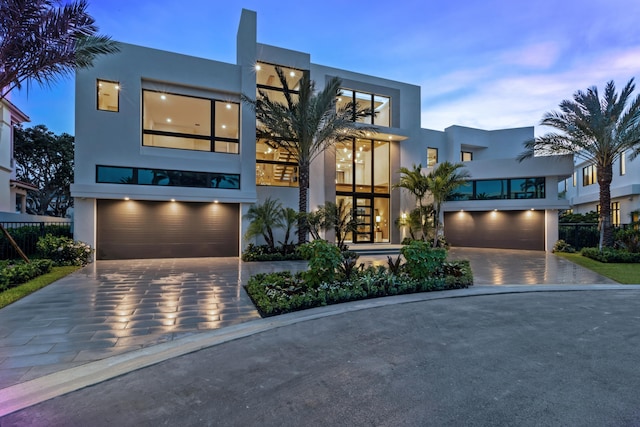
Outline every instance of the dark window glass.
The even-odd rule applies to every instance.
[[[135,168],[108,166],[97,166],[96,182],[101,183],[135,184],[140,185],[210,188],[240,189],[240,175],[234,174],[170,170]]]

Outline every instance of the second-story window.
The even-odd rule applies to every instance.
[[[352,102],[358,111],[365,110],[371,111],[372,113],[363,117],[353,118],[358,122],[388,127],[391,127],[391,98],[386,96],[352,90],[343,88],[337,100],[337,108],[341,108]]]
[[[239,103],[187,96],[147,90],[143,90],[143,145],[156,147],[237,154],[239,150]]]
[[[594,165],[590,165],[583,168],[583,186],[586,186],[594,184],[597,182],[597,173],[596,166]]]
[[[438,149],[429,147],[428,149],[427,147],[427,167],[433,167],[437,164],[438,160]]]
[[[468,151],[461,151],[461,160],[462,162],[471,161],[473,160],[473,153]]]
[[[620,175],[622,176],[626,174],[626,154],[627,153],[623,152],[620,157]]]
[[[120,86],[118,82],[103,80],[98,79],[96,88],[97,90],[97,109],[103,111],[119,112],[119,96]]]

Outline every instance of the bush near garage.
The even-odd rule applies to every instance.
[[[77,241],[67,237],[48,234],[40,239],[37,244],[39,255],[43,258],[49,259],[53,262],[55,266],[82,266],[88,264],[92,259],[93,251],[89,245],[85,243]]]
[[[301,246],[300,252],[307,256],[324,257],[320,260],[314,259],[307,271],[292,273],[288,271],[272,273],[262,273],[252,276],[245,288],[262,316],[271,316],[309,308],[350,301],[385,296],[461,288],[466,288],[474,283],[469,261],[456,261],[446,262],[440,249],[433,250],[427,245],[415,246],[406,254],[411,260],[402,265],[400,256],[395,260],[389,257],[389,266],[366,267],[362,264],[355,267],[357,256],[352,253],[341,253],[336,246],[324,241],[318,240]],[[425,270],[416,267],[415,263],[425,259],[430,260],[427,276],[423,274]],[[336,252],[330,249],[333,245],[343,259],[336,260]]]
[[[0,291],[6,290],[26,282],[34,278],[47,273],[50,272],[53,266],[53,261],[46,259],[37,259],[27,263],[23,261],[0,261]]]
[[[242,252],[241,259],[246,262],[257,261],[272,261],[295,260],[299,260],[303,259],[300,254],[297,253],[294,245],[278,246],[271,248],[267,245],[261,245],[249,244],[246,249]]]

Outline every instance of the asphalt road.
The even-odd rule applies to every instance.
[[[253,426],[346,426],[363,425],[386,426],[530,426],[631,426],[640,425],[640,290],[619,290],[543,292],[476,296],[409,303],[351,312],[279,328],[186,355],[39,404],[0,419],[0,426],[197,426],[208,425]]]

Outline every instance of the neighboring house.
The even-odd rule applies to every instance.
[[[613,177],[611,185],[611,219],[614,226],[628,224],[633,221],[639,221],[640,203],[640,158],[630,160],[631,151],[627,151],[622,157],[613,164]],[[559,186],[559,193],[568,200],[573,213],[587,213],[591,211],[599,212],[599,189],[595,164],[576,160],[572,176],[562,181]]]
[[[29,117],[7,99],[4,99],[0,101],[1,122],[0,125],[0,212],[7,213],[25,213],[26,201],[26,190],[37,189],[30,184],[21,182],[16,180],[15,170],[13,129],[14,125],[29,121]]]
[[[400,242],[404,233],[393,223],[413,208],[414,201],[392,186],[399,181],[399,167],[422,163],[427,169],[440,160],[465,161],[475,181],[458,200],[445,204],[446,231],[448,239],[457,245],[550,250],[557,239],[557,210],[568,208],[568,201],[557,199],[557,182],[572,173],[571,158],[535,158],[519,164],[514,158],[524,149],[522,143],[533,136],[533,128],[486,131],[454,126],[442,132],[420,128],[420,90],[418,86],[315,64],[307,53],[256,43],[256,12],[243,10],[237,37],[237,64],[231,64],[121,43],[119,54],[98,57],[94,68],[77,71],[76,86],[75,181],[71,189],[74,200],[74,237],[95,247],[98,259],[214,256],[236,256],[248,242],[243,239],[248,223],[242,218],[252,204],[273,197],[298,210],[297,166],[289,155],[256,140],[255,113],[240,100],[241,94],[253,96],[258,88],[277,98],[281,92],[274,65],[282,66],[293,88],[303,72],[308,72],[319,90],[332,75],[342,78],[343,88],[339,103],[354,101],[377,112],[370,122],[379,127],[379,133],[335,146],[311,164],[310,210],[329,201],[346,200],[362,223],[357,232],[350,236],[353,243]]]

